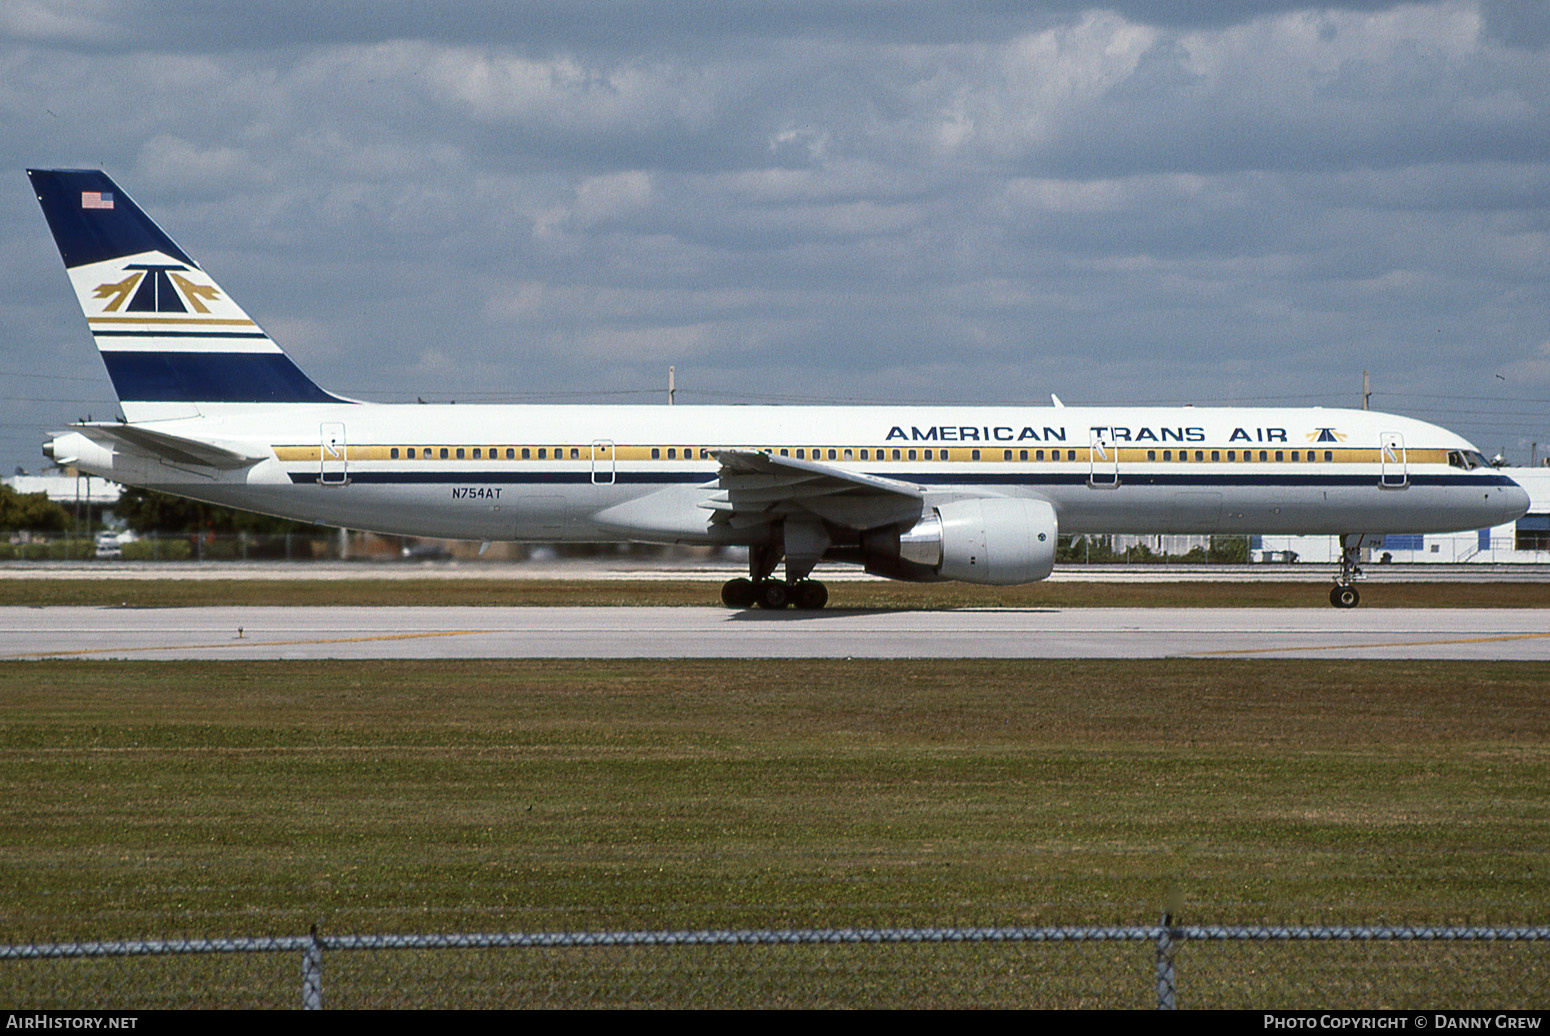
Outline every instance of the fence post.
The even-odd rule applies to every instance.
[[[310,926],[310,940],[304,951],[302,963],[302,1010],[322,1010],[322,944],[317,933],[317,925]]]
[[[1164,913],[1156,944],[1156,972],[1157,1010],[1176,1010],[1176,982],[1174,959],[1177,949],[1172,914]]]

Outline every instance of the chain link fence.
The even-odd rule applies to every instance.
[[[1550,1001],[1550,928],[1206,927],[1165,923],[1156,926],[797,930],[353,936],[118,942],[0,946],[0,1001],[15,1009],[142,1010],[164,1008],[608,1008],[641,1007],[766,1008],[1119,1008],[1532,1009]]]

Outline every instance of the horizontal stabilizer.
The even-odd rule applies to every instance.
[[[248,448],[190,438],[131,424],[83,423],[70,426],[88,438],[103,445],[124,444],[139,452],[146,453],[175,464],[234,469],[250,466],[272,456],[271,451],[256,452]]]

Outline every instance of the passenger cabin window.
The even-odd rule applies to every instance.
[[[445,447],[441,447],[439,451],[439,455],[440,459],[448,459],[449,455],[449,449]]]
[[[892,450],[891,460],[897,461],[901,459],[901,450],[896,448]]]
[[[1235,450],[1229,450],[1227,454],[1227,458],[1229,462],[1233,462],[1237,459]]]
[[[977,461],[981,459],[981,451],[977,449],[971,450],[971,460]]]
[[[1268,455],[1267,451],[1261,450],[1259,453],[1259,461],[1264,462],[1268,461]]]
[[[1045,460],[1045,451],[1041,449],[1036,452],[1036,459],[1041,462]],[[1025,449],[1022,453],[1025,459],[1026,459],[1027,452]]]
[[[460,447],[456,449],[456,459],[465,459],[465,449]]]
[[[390,449],[390,459],[398,459],[399,455],[399,449],[395,447]]]
[[[1275,453],[1275,462],[1282,462],[1284,459],[1284,452],[1278,449]]]
[[[837,460],[837,452],[835,448],[830,448],[827,452],[827,456],[829,460]]]
[[[1214,462],[1219,462],[1221,458],[1220,451],[1218,450],[1212,450],[1211,453],[1211,460]]]
[[[537,453],[537,459],[547,459],[547,448],[538,448]]]
[[[843,452],[843,459],[848,461],[854,459],[852,449],[846,448]]]
[[[516,452],[515,448],[506,448],[506,459],[515,459]],[[527,449],[522,450],[524,458],[527,456]]]
[[[908,452],[908,459],[913,461],[917,459],[917,451],[914,449],[910,449]]]
[[[531,448],[525,447],[521,449],[521,459],[526,460],[531,459]],[[511,453],[508,450],[508,455]]]
[[[1324,453],[1324,460],[1327,462],[1331,462],[1333,458],[1332,451],[1326,450]]]
[[[481,459],[481,448],[475,447],[472,451],[472,459]]]
[[[1013,451],[1009,449],[1005,449],[1003,453],[1003,460],[1007,461],[1011,461],[1013,458]]]
[[[1025,449],[1019,451],[1020,455],[1020,460],[1025,461],[1029,460],[1029,451]],[[1038,460],[1044,460],[1043,451],[1039,451]]]
[[[1147,452],[1147,461],[1156,461],[1156,450],[1149,449]]]

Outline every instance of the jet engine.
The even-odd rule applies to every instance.
[[[873,530],[863,537],[863,551],[868,571],[897,578],[920,580],[944,579],[991,585],[1015,585],[1043,580],[1050,575],[1054,561],[1058,522],[1053,507],[1046,501],[1005,498],[958,499],[935,507],[910,529]]]

